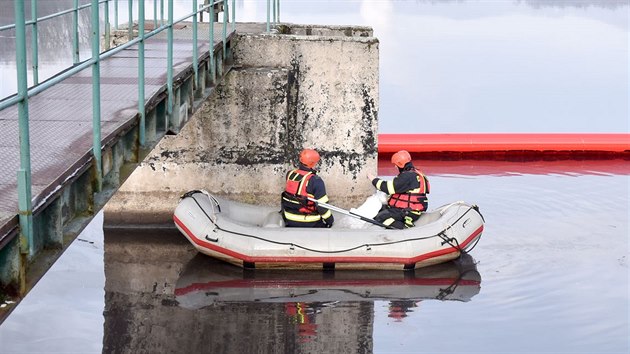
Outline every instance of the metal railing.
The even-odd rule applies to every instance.
[[[167,112],[170,116],[173,110],[173,25],[193,17],[193,55],[194,83],[198,84],[198,57],[197,20],[203,11],[214,12],[214,6],[223,5],[223,57],[226,52],[227,25],[230,12],[229,0],[202,0],[204,5],[199,5],[197,0],[192,1],[192,12],[178,20],[173,19],[173,0],[168,0],[168,20],[164,21],[164,0],[159,0],[160,17],[157,16],[158,0],[153,0],[154,6],[153,16],[154,28],[151,32],[145,32],[145,1],[138,1],[138,37],[133,39],[133,11],[132,0],[128,0],[128,42],[115,48],[101,53],[100,42],[100,5],[104,4],[105,40],[108,50],[110,40],[109,7],[113,1],[115,29],[118,28],[118,0],[92,0],[89,4],[79,5],[79,1],[75,0],[72,8],[37,18],[37,0],[31,0],[31,19],[27,21],[24,6],[25,0],[14,0],[15,12],[15,24],[0,27],[0,31],[15,29],[17,89],[17,94],[0,101],[0,111],[17,104],[18,109],[20,152],[20,167],[17,173],[20,238],[20,248],[23,253],[34,254],[33,230],[33,221],[28,99],[90,66],[92,71],[92,103],[93,145],[92,149],[96,170],[96,191],[102,190],[101,123],[100,62],[138,43],[138,108],[140,119],[139,135],[140,145],[145,146],[145,114],[144,45],[146,40],[166,29],[168,38],[167,55],[167,87],[168,95]],[[38,36],[37,27],[39,23],[73,13],[72,40],[73,67],[41,83],[39,81]],[[79,11],[88,7],[91,11],[91,58],[81,61],[79,50]],[[31,56],[33,85],[29,90],[27,72],[26,26],[32,26],[32,45]],[[279,0],[267,0],[267,31],[270,32],[270,23],[279,22]],[[214,16],[211,15],[209,30],[210,51],[210,62],[214,64]],[[235,30],[235,0],[232,0],[232,29]],[[215,65],[210,65],[212,83],[216,80]],[[273,18],[269,14],[273,7]]]

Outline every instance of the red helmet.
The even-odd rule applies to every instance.
[[[393,164],[400,168],[403,168],[408,162],[412,161],[411,157],[408,151],[404,150],[401,150],[396,153],[392,156],[391,161]]]
[[[317,151],[316,151],[312,149],[304,149],[300,154],[300,156],[299,161],[303,164],[309,168],[314,168],[315,165],[319,162],[320,158],[320,156]]]

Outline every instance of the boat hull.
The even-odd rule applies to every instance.
[[[347,227],[349,215],[335,214],[336,224],[330,229],[296,228],[285,228],[277,208],[256,206],[220,199],[200,191],[186,193],[174,212],[174,221],[177,227],[199,252],[245,268],[322,269],[413,269],[449,261],[458,257],[476,244],[482,233],[484,226],[483,218],[476,207],[463,202],[452,203],[423,214],[414,227],[403,230],[392,230],[369,224],[362,225],[358,228]]]

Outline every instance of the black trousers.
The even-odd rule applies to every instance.
[[[374,220],[397,229],[402,229],[412,227],[414,226],[413,222],[415,222],[419,217],[419,215],[412,213],[405,209],[393,208],[386,206],[384,206],[375,217]]]
[[[285,219],[285,226],[288,227],[294,227],[321,228],[325,228],[328,226],[325,224],[320,220],[316,222],[298,222]]]

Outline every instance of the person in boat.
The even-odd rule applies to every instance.
[[[320,159],[318,152],[312,149],[304,149],[300,154],[298,168],[289,171],[286,175],[286,186],[281,198],[282,215],[287,227],[326,227],[330,228],[334,222],[334,218],[330,210],[320,206],[313,202],[308,200],[307,197],[313,198],[322,203],[327,203],[329,199],[326,192],[325,184],[322,178],[316,174],[318,172],[314,169]]]
[[[392,181],[385,181],[368,173],[368,178],[376,188],[388,194],[388,201],[373,219],[393,228],[401,229],[413,227],[415,222],[428,207],[428,200],[427,195],[430,189],[429,182],[426,176],[414,167],[410,154],[405,150],[401,150],[393,155],[391,161],[394,165],[398,167],[399,173]]]

